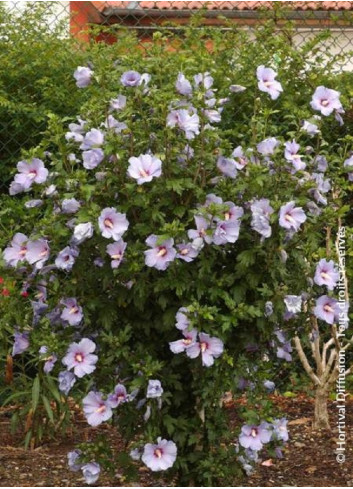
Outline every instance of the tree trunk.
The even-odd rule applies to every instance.
[[[329,423],[328,406],[328,391],[324,388],[317,386],[315,393],[315,407],[314,414],[313,429],[319,430],[323,429],[332,430]]]

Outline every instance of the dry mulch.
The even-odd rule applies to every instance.
[[[259,466],[254,474],[233,487],[254,487],[286,487],[290,486],[303,487],[307,486],[318,487],[353,486],[353,400],[347,401],[346,424],[346,461],[341,465],[337,463],[335,452],[337,437],[337,432],[313,432],[311,428],[311,417],[313,409],[313,401],[304,395],[299,395],[295,398],[286,398],[278,396],[274,399],[279,408],[289,420],[290,440],[284,451],[284,458],[280,460],[276,459],[269,462],[270,466]],[[0,487],[14,487],[18,486],[31,487],[54,486],[65,487],[86,485],[80,472],[74,473],[67,470],[66,455],[77,443],[91,439],[92,431],[106,436],[111,442],[116,452],[123,446],[123,441],[109,425],[92,430],[79,416],[71,432],[65,438],[51,441],[31,451],[21,448],[21,435],[14,436],[10,434],[9,418],[7,410],[0,410]],[[113,477],[102,474],[97,485],[108,487],[118,487],[124,485],[118,473]],[[156,482],[151,478],[148,469],[141,467],[139,481],[128,485],[155,486]],[[335,426],[338,417],[333,401],[330,406],[331,426]]]
[[[336,426],[338,415],[335,403],[331,402],[329,408],[332,432],[325,431],[315,432],[311,429],[313,408],[313,400],[304,395],[300,395],[295,399],[278,398],[279,408],[289,420],[289,428],[290,439],[284,451],[284,458],[280,460],[273,460],[273,465],[269,467],[259,466],[256,472],[244,482],[243,486],[286,487],[290,486],[299,487],[353,487],[353,399],[346,400],[346,461],[340,465],[336,460],[337,435]]]

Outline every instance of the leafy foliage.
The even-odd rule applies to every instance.
[[[266,380],[274,357],[274,329],[281,328],[290,336],[296,331],[310,331],[304,310],[288,323],[283,321],[286,294],[314,296],[311,281],[317,261],[326,255],[326,227],[336,232],[338,214],[350,224],[348,200],[352,187],[343,164],[352,148],[352,139],[332,116],[319,121],[320,133],[312,137],[302,130],[302,120],[312,118],[311,97],[318,84],[336,88],[341,82],[329,73],[337,60],[332,57],[324,68],[320,43],[327,34],[322,34],[299,49],[291,47],[284,34],[273,35],[274,25],[270,22],[257,29],[255,41],[249,44],[243,31],[234,28],[225,33],[206,28],[185,28],[183,42],[173,34],[157,32],[142,57],[138,41],[129,33],[119,32],[119,42],[110,46],[92,44],[85,54],[95,72],[87,89],[73,88],[72,75],[79,61],[67,51],[58,56],[47,55],[53,64],[47,71],[60,75],[60,90],[48,82],[42,100],[47,112],[41,138],[32,149],[22,151],[22,159],[41,158],[50,172],[46,185],[56,185],[49,194],[36,184],[29,194],[45,201],[40,207],[24,208],[29,196],[13,198],[1,211],[5,223],[3,247],[17,231],[27,234],[31,240],[41,237],[49,240],[52,265],[57,254],[68,245],[75,224],[93,222],[94,236],[79,245],[80,253],[70,273],[48,267],[34,273],[30,265],[5,272],[13,287],[10,296],[4,299],[1,340],[3,356],[9,354],[14,327],[30,332],[30,348],[20,357],[15,356],[16,369],[13,390],[29,400],[23,412],[14,414],[27,416],[27,446],[35,435],[40,439],[45,426],[40,421],[44,415],[49,428],[69,421],[69,401],[57,390],[55,378],[62,369],[61,362],[71,342],[90,337],[98,346],[99,361],[93,374],[77,380],[69,395],[80,401],[89,390],[111,393],[118,382],[123,382],[129,393],[138,390],[137,401],[122,404],[112,420],[127,439],[127,451],[160,437],[175,441],[179,452],[172,470],[183,485],[234,482],[235,443],[240,427],[230,428],[221,400],[227,390],[238,395],[238,377],[255,376],[259,384]],[[172,237],[177,244],[188,240],[188,231],[195,228],[195,214],[220,220],[227,210],[226,201],[243,208],[239,236],[235,243],[205,245],[193,261],[174,260],[164,272],[145,265],[146,237],[157,234],[159,244]],[[174,87],[180,71],[191,81],[196,74],[208,72],[213,79],[214,98],[223,101],[220,123],[208,120],[207,89],[200,84],[190,100],[200,119],[199,134],[188,140],[183,132],[166,124],[169,114],[184,98]],[[180,338],[174,318],[180,307],[187,307],[191,326],[223,341],[226,349],[210,368],[184,354],[174,355],[167,344]],[[104,159],[95,170],[83,168],[79,144],[65,138],[69,123],[75,122],[74,112],[87,122],[85,129],[99,128],[105,132]],[[128,218],[129,227],[123,239],[128,243],[123,262],[114,270],[105,249],[109,241],[99,232],[98,217],[106,207],[115,207]],[[60,306],[62,298],[75,297],[85,316],[79,328],[54,321],[45,313],[33,324],[33,303],[41,281],[46,280],[48,312]],[[290,171],[281,146],[267,159],[257,150],[257,143],[274,136],[282,143],[296,139],[308,167],[296,173]],[[150,152],[162,161],[162,175],[140,186],[127,175],[129,159]],[[329,161],[325,177],[331,181],[328,206],[321,205],[319,214],[307,207],[317,183],[309,176],[316,171],[318,155]],[[275,102],[258,90],[255,69],[260,64],[273,67],[285,91]],[[273,234],[266,240],[252,228],[251,203],[260,198],[268,198],[274,211],[269,218]],[[274,417],[268,399],[257,389],[241,417],[252,425]],[[305,209],[307,219],[298,232],[289,235],[277,220],[281,208],[290,201]],[[218,156],[228,157],[239,144],[247,154],[248,162],[235,179],[226,177],[217,169]],[[126,106],[112,114],[127,126],[120,131],[102,127],[110,112],[110,103],[119,93],[126,96]],[[151,75],[149,85],[122,86],[121,75],[130,69]],[[49,376],[43,373],[43,359],[37,352],[44,345],[60,359]],[[148,381],[159,378],[163,387],[162,403],[145,397]],[[109,452],[83,445],[84,463],[102,454],[101,464],[111,465]],[[82,203],[71,224],[71,217],[61,211],[63,199],[73,198]],[[134,477],[134,463],[123,453],[116,462]],[[210,193],[224,200],[200,209]],[[33,114],[36,98],[26,113],[43,123],[43,114]],[[273,303],[273,314],[265,316],[266,302]],[[28,292],[18,308],[20,293],[25,284]],[[245,91],[230,91],[230,85],[244,85]],[[12,104],[7,100],[3,105],[7,118]],[[250,344],[256,345],[257,354],[248,353]],[[345,107],[350,95],[344,91],[342,101]],[[193,148],[192,157],[184,151],[187,144]],[[257,371],[249,370],[249,363],[256,363]],[[22,78],[22,71],[7,76]],[[43,84],[41,76],[32,86]],[[263,353],[269,353],[268,362],[263,360]],[[25,113],[25,100],[19,99]]]

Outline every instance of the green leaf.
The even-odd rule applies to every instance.
[[[47,380],[48,388],[51,393],[55,399],[60,405],[62,401],[61,396],[58,390],[51,377],[47,376]]]
[[[33,382],[32,391],[32,406],[33,412],[35,412],[37,408],[39,400],[40,390],[40,381],[38,375]]]
[[[26,450],[29,446],[30,442],[32,438],[32,430],[29,430],[26,435],[24,441],[24,446]]]
[[[288,398],[292,398],[296,397],[296,394],[290,391],[286,391],[283,395],[284,395],[284,397]]]
[[[54,415],[48,399],[45,395],[42,395],[43,404],[50,420],[53,424],[54,422]]]
[[[2,406],[4,406],[8,404],[13,400],[19,397],[25,398],[23,397],[25,397],[31,393],[31,391],[20,391],[22,392],[18,392],[11,395],[7,398],[5,400],[2,404]]]

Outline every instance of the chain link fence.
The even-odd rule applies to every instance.
[[[11,172],[21,155],[21,150],[29,148],[38,143],[47,123],[47,113],[53,113],[62,116],[76,116],[77,99],[69,92],[55,90],[56,85],[64,88],[79,59],[80,50],[84,51],[86,43],[96,39],[110,44],[118,40],[118,30],[122,28],[134,31],[144,48],[155,32],[171,31],[183,35],[182,29],[197,15],[202,19],[201,24],[213,29],[230,29],[234,25],[248,32],[251,40],[251,31],[260,24],[272,19],[279,31],[286,28],[286,22],[291,21],[294,28],[288,36],[288,43],[299,46],[320,31],[327,29],[330,33],[322,47],[323,51],[344,55],[344,62],[337,68],[350,71],[353,66],[353,2],[342,1],[330,2],[319,2],[305,1],[301,2],[233,1],[157,1],[153,2],[135,1],[50,1],[46,2],[6,1],[0,4],[0,118],[0,192],[7,192]],[[94,26],[111,26],[109,33],[102,32],[97,38]],[[78,55],[74,60],[72,54],[73,40]]]

